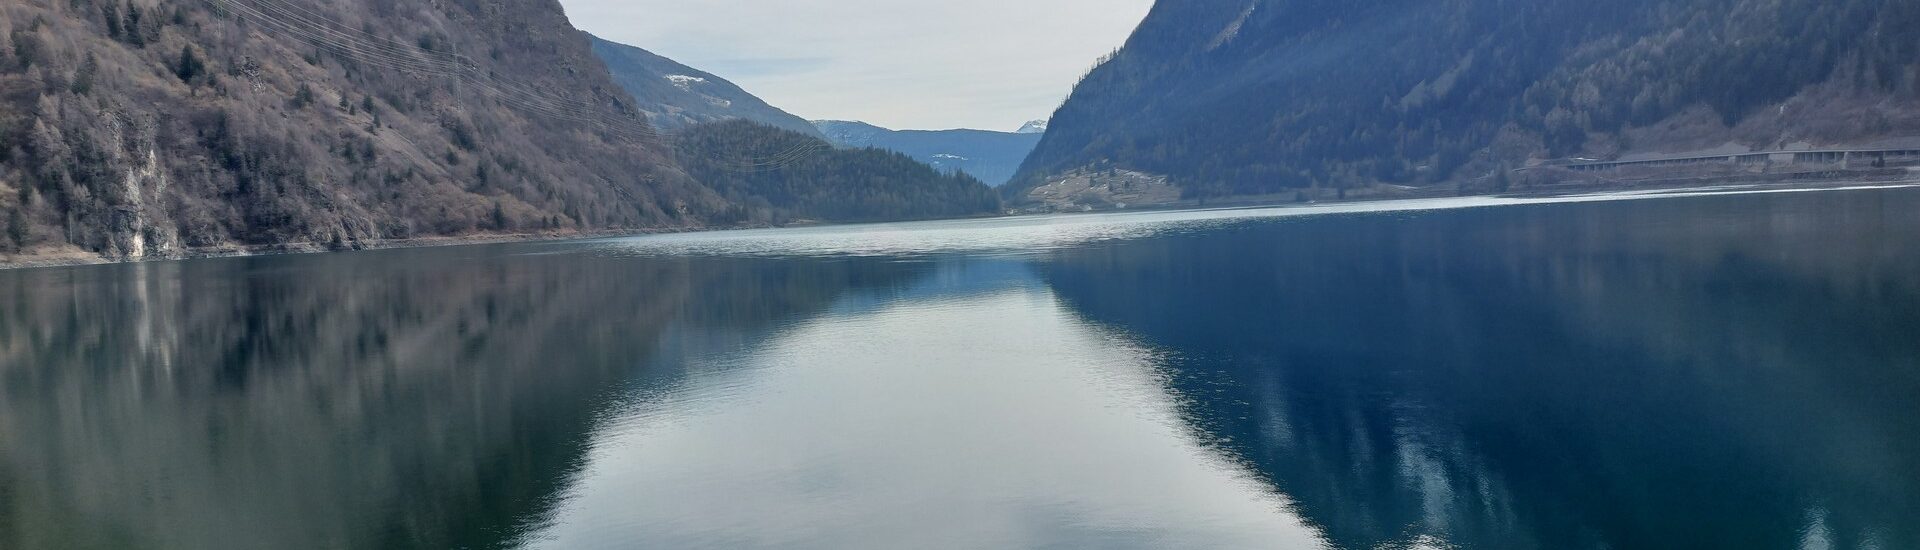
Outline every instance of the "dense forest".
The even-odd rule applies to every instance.
[[[147,0],[24,0],[0,4],[0,9],[0,204],[0,254],[94,255],[112,258],[165,257],[183,250],[261,245],[352,246],[365,241],[486,232],[562,231],[695,225],[724,206],[720,198],[674,168],[665,144],[647,137],[631,98],[614,84],[554,0],[330,0],[315,4],[270,0],[151,1]]]
[[[900,153],[872,149],[837,149],[817,138],[744,120],[697,125],[677,134],[672,141],[680,162],[691,175],[720,192],[733,205],[715,221],[727,223],[779,224],[794,221],[867,221],[953,217],[999,213],[1000,202],[995,191],[966,174],[939,171]]]
[[[1054,175],[1086,167],[1116,167],[1168,175],[1191,196],[1269,193],[1311,186],[1344,188],[1372,184],[1472,183],[1529,161],[1578,155],[1606,157],[1634,151],[1707,149],[1732,143],[1759,148],[1791,143],[1844,144],[1920,135],[1920,3],[1897,0],[1392,0],[1373,2],[1322,0],[1160,0],[1124,47],[1089,73],[1052,119],[1052,127],[1007,193],[1016,197]]]

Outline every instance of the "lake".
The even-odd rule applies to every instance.
[[[1920,188],[1882,188],[1773,193],[1712,192],[1529,199],[1471,198],[1260,209],[1106,214],[663,235],[635,238],[0,271],[0,548],[1554,548],[1920,549]]]

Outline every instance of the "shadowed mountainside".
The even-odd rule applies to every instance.
[[[1553,158],[1878,144],[1920,137],[1920,4],[1895,0],[1630,0],[1609,3],[1568,0],[1391,0],[1367,3],[1320,0],[1161,0],[1122,48],[1087,75],[1052,119],[1050,130],[1007,191],[1010,198],[1077,172],[1124,170],[1167,176],[1189,197],[1270,194],[1311,187],[1349,189],[1378,184],[1496,186],[1503,170]]]

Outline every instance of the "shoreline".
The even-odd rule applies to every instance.
[[[1892,185],[1920,183],[1920,168],[1864,174],[1857,171],[1834,171],[1768,175],[1764,177],[1682,177],[1634,180],[1591,180],[1516,188],[1501,192],[1478,191],[1466,193],[1445,186],[1399,188],[1392,191],[1366,193],[1342,199],[1315,198],[1300,202],[1293,193],[1201,199],[1184,199],[1170,203],[1131,206],[1123,209],[1068,210],[1035,210],[1017,212],[1013,215],[1032,215],[1274,207],[1294,205],[1338,204],[1459,197],[1495,197],[1528,198],[1567,196],[1607,192],[1648,192],[1717,189],[1818,189],[1867,185]]]
[[[1524,198],[1568,197],[1610,192],[1643,194],[1654,197],[1672,193],[1698,192],[1811,191],[1857,188],[1863,185],[1892,187],[1920,185],[1920,173],[1905,178],[1840,180],[1830,179],[1777,182],[1693,182],[1671,185],[1572,184],[1530,188],[1502,193],[1450,193],[1440,189],[1423,192],[1359,197],[1342,200],[1302,202],[1265,197],[1245,197],[1238,200],[1223,200],[1130,208],[1059,212],[1010,212],[999,215],[876,222],[819,223],[805,222],[777,226],[763,225],[752,226],[622,229],[563,233],[486,234],[356,242],[344,248],[315,243],[293,243],[192,249],[169,255],[127,259],[70,253],[0,258],[0,271],[262,256],[405,249],[534,242],[561,242],[608,238],[757,229],[771,229],[969,219],[1015,218],[1028,216],[1165,212],[1196,210],[1223,210],[1382,202],[1459,197]]]
[[[129,259],[118,259],[82,253],[68,253],[10,257],[0,260],[0,271],[11,270],[180,261],[188,260],[386,250],[532,242],[561,242],[565,241],[707,231],[716,230],[711,228],[653,228],[647,229],[590,231],[563,233],[485,234],[458,236],[441,236],[356,242],[344,248],[317,243],[289,243],[266,245],[241,245],[191,249],[171,254]]]

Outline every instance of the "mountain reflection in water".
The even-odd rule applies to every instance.
[[[1568,205],[1420,214],[1390,223],[1371,217],[1323,219],[1066,251],[1041,265],[1050,287],[1083,316],[1170,351],[1171,385],[1188,398],[1184,418],[1251,462],[1340,548],[1400,547],[1439,540],[1474,548],[1920,548],[1920,541],[1920,371],[1920,201],[1906,193],[1678,199],[1638,204]]]
[[[761,547],[1920,548],[1920,337],[1920,190],[1896,189],[1512,206],[1485,200],[1349,207],[1331,216],[1300,209],[1164,213],[905,224],[0,272],[0,548],[468,548]]]
[[[466,247],[366,253],[181,262],[0,273],[0,499],[0,548],[175,548],[492,547],[509,545],[553,503],[590,442],[591,430],[623,381],[685,377],[674,362],[649,359],[664,349],[685,353],[751,341],[769,327],[824,308],[852,287],[884,288],[913,275],[912,265],[830,261],[766,264],[721,258],[622,261],[583,255],[564,258],[510,254],[519,247]]]

